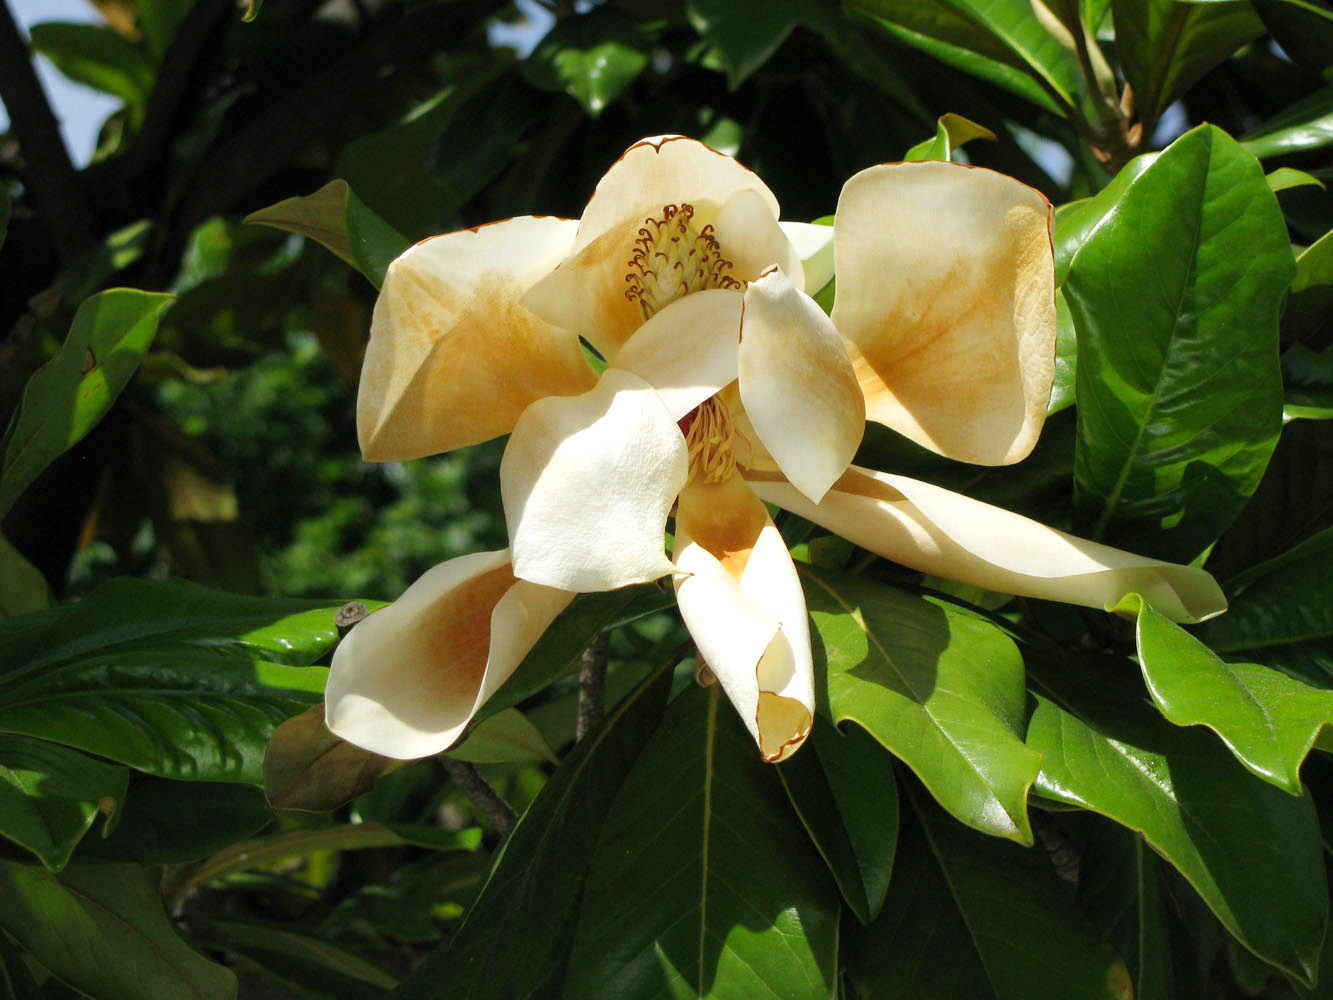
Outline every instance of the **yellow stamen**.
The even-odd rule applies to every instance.
[[[699,477],[705,485],[725,481],[735,472],[736,464],[732,449],[734,430],[728,407],[715,395],[705,401],[678,422],[687,443],[691,478]]]
[[[664,206],[662,218],[646,218],[629,263],[627,298],[639,302],[645,319],[686,294],[712,288],[741,288],[741,283],[727,274],[733,264],[722,256],[711,225],[697,231],[692,224],[694,207],[686,204]]]

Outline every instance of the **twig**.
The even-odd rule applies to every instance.
[[[495,790],[472,764],[446,757],[439,757],[447,774],[501,836],[507,834],[517,821],[518,814]]]
[[[582,655],[582,664],[579,681],[579,696],[576,740],[580,741],[601,723],[604,713],[604,697],[609,645],[608,633],[603,631],[596,636]]]

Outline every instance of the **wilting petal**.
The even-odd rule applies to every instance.
[[[398,600],[357,624],[335,649],[326,691],[326,719],[330,731],[349,742],[384,756],[408,760],[440,752],[456,742],[479,707],[511,674],[548,626],[572,602],[573,594],[515,579],[506,550],[465,555],[434,567],[413,584]]]
[[[744,298],[740,291],[713,289],[686,295],[653,316],[637,330],[616,356],[614,368],[633,373],[652,385],[673,419],[678,420],[703,401],[718,392],[737,378],[741,321]]]
[[[754,190],[745,189],[736,192],[728,198],[714,224],[714,233],[722,255],[733,264],[730,274],[738,280],[752,281],[772,266],[779,266],[797,289],[804,289],[804,272],[799,255],[766,199]]]
[[[1127,593],[1138,592],[1159,612],[1179,622],[1199,622],[1226,609],[1225,597],[1209,573],[1199,568],[1162,562],[1070,535],[1022,516],[922,482],[853,466],[817,506],[787,483],[750,481],[758,495],[824,526],[860,546],[914,569],[992,590],[1103,609],[1115,604]]]
[[[582,334],[610,362],[644,319],[638,303],[626,297],[635,243],[648,219],[661,219],[664,206],[690,204],[695,208],[694,223],[698,230],[713,222],[729,197],[741,189],[758,192],[774,220],[779,215],[775,197],[757,176],[731,158],[694,140],[673,135],[644,140],[631,147],[600,181],[581,218],[570,256],[525,295],[523,304],[549,322]]]
[[[593,390],[580,396],[541,399],[522,414],[506,448],[500,470],[503,503],[509,529],[515,574],[522,579],[577,592],[603,591],[659,578],[674,571],[663,550],[663,535],[669,510],[688,477],[688,452],[683,434],[650,385],[631,373],[608,368]]]
[[[759,439],[792,483],[816,503],[847,468],[864,433],[865,409],[861,392],[837,329],[814,301],[796,289],[776,268],[747,286],[739,358],[739,393],[746,413]]]
[[[521,297],[536,279],[549,272],[568,250],[578,224],[562,219],[524,217],[431,238],[410,248],[390,265],[375,310],[358,393],[357,419],[359,440],[365,458],[381,461],[415,458],[483,441],[510,431],[521,412],[536,398],[585,392],[595,380],[574,333],[553,327],[518,304]]]
[[[1050,204],[1039,192],[999,173],[952,163],[928,162],[876,166],[860,172],[844,184],[835,223],[837,288],[832,320],[845,338],[866,398],[867,416],[950,458],[981,464],[1006,464],[1023,458],[1036,442],[1048,403],[1054,369],[1056,322]]]
[[[812,295],[820,291],[834,276],[835,269],[834,250],[834,231],[832,226],[820,225],[809,223],[783,221],[778,223],[787,235],[802,262],[805,278],[803,290]]]
[[[719,484],[692,483],[682,492],[676,520],[675,557],[678,570],[691,575],[676,577],[677,600],[684,620],[700,652],[751,733],[766,760],[778,762],[796,751],[810,732],[814,708],[813,669],[804,594],[787,549],[762,504],[737,475]]]

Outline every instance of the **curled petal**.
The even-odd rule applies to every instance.
[[[500,467],[502,498],[509,530],[515,575],[525,580],[579,593],[601,591],[653,580],[674,571],[662,545],[668,512],[688,476],[688,450],[682,433],[650,385],[631,373],[609,368],[592,391],[579,396],[541,399],[522,414],[506,448]]]
[[[852,466],[818,505],[811,503],[789,484],[777,481],[750,482],[760,496],[820,524],[860,546],[914,569],[992,590],[1106,609],[1131,592],[1138,592],[1159,612],[1179,622],[1198,622],[1224,612],[1227,601],[1211,575],[1199,568],[1158,561],[1064,533],[1022,516],[922,482]]]
[[[810,732],[814,709],[813,669],[804,594],[787,549],[764,507],[738,475],[717,484],[692,483],[682,492],[676,521],[675,560],[680,572],[675,582],[679,607],[696,645],[769,762],[781,761],[796,751]]]
[[[742,281],[752,281],[774,265],[781,268],[795,288],[804,290],[805,284],[804,272],[800,257],[766,199],[753,189],[742,189],[728,198],[714,224],[714,232],[722,256],[732,263],[731,276]]]
[[[397,601],[358,623],[340,643],[333,657],[326,693],[326,719],[330,731],[349,742],[389,758],[414,759],[440,752],[457,741],[478,709],[511,674],[544,631],[572,600],[573,594],[515,579],[506,550],[465,555],[434,567],[413,584]]]
[[[363,365],[357,404],[358,435],[365,458],[381,461],[415,458],[483,441],[510,431],[522,410],[539,397],[585,392],[595,380],[574,333],[552,326],[521,306],[518,301],[536,279],[549,272],[567,251],[577,229],[574,222],[563,219],[523,217],[428,239],[410,248],[391,264],[373,314],[370,340]]]
[[[699,404],[735,380],[737,376],[743,297],[737,290],[711,289],[687,295],[657,313],[641,326],[616,356],[615,368],[633,373],[652,385],[674,420],[679,420]]]
[[[855,174],[843,187],[835,223],[837,288],[832,320],[845,338],[866,399],[867,415],[946,457],[981,464],[1005,464],[1021,460],[1036,443],[1048,403],[1054,370],[1056,321],[1050,203],[1038,192],[996,172],[944,162],[879,165]]]
[[[796,289],[777,268],[747,286],[739,358],[739,394],[747,415],[760,440],[793,485],[817,503],[848,466],[862,438],[866,418],[863,398],[842,340],[830,320],[813,300]]]
[[[834,254],[834,228],[830,225],[783,221],[778,223],[787,235],[802,262],[805,277],[803,290],[812,295],[820,291],[834,276],[835,265]]]

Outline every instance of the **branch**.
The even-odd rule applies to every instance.
[[[472,764],[450,758],[442,755],[439,760],[451,780],[460,787],[466,796],[501,836],[507,834],[517,821],[518,815],[511,805],[501,797]]]
[[[92,214],[59,130],[59,125],[33,68],[29,50],[4,0],[0,0],[0,97],[6,108],[24,160],[23,182],[32,192],[47,223],[48,229],[62,259],[67,262],[92,241]]]
[[[598,634],[582,655],[582,664],[579,682],[579,695],[576,740],[580,741],[600,724],[604,714],[604,694],[609,648],[609,635],[604,631]]]

